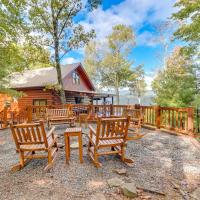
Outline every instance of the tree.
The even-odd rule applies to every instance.
[[[167,61],[166,68],[159,71],[157,75],[152,84],[153,91],[155,92],[155,102],[159,105],[163,106],[186,107],[191,106],[193,101],[194,101],[194,96],[196,91],[195,82],[195,78],[193,70],[193,66],[190,57],[182,52],[182,48],[178,47],[176,47],[173,52],[169,57]]]
[[[195,65],[194,69],[196,74],[195,73],[196,79],[196,87],[198,88],[197,92],[195,96],[198,98],[196,98],[198,101],[200,86],[200,64],[199,66],[200,58],[200,50],[199,52],[200,46],[200,12],[199,14],[200,6],[200,2],[199,0],[189,1],[182,0],[178,0],[176,4],[174,6],[178,8],[179,8],[177,12],[172,15],[172,19],[177,20],[179,21],[180,26],[179,27],[174,33],[175,38],[180,39],[186,42],[184,49],[183,47],[184,53],[185,53],[192,57],[193,61]]]
[[[180,21],[180,26],[174,34],[174,36],[178,39],[184,40],[185,41],[189,43],[188,49],[192,50],[195,48],[199,48],[200,40],[200,12],[199,14],[200,6],[200,1],[198,0],[192,0],[188,1],[184,0],[178,0],[175,4],[174,6],[179,8],[179,10],[175,13],[172,15],[172,19]]]
[[[117,104],[119,104],[119,91],[121,87],[127,86],[128,80],[132,72],[130,68],[132,64],[128,59],[129,54],[135,44],[135,36],[131,27],[124,25],[120,24],[115,26],[114,26],[111,34],[107,36],[106,40],[106,44],[101,42],[94,42],[87,47],[85,51],[86,52],[85,59],[85,63],[88,69],[89,74],[94,78],[95,82],[98,82],[101,87],[111,88],[114,89],[117,97]]]
[[[82,9],[83,5],[81,0],[26,0],[26,6],[30,8],[28,14],[29,21],[29,25],[31,29],[35,34],[34,38],[37,38],[34,42],[42,46],[44,45],[49,47],[53,50],[52,63],[56,67],[58,83],[60,87],[60,95],[62,103],[66,102],[61,72],[61,61],[63,57],[73,49],[76,49],[83,46],[88,43],[90,39],[94,37],[94,29],[89,32],[85,32],[83,26],[79,25],[75,23],[74,18]],[[90,10],[97,7],[100,2],[99,0],[90,0],[87,4]]]
[[[101,81],[102,67],[102,62],[105,55],[102,48],[100,43],[94,40],[92,42],[91,40],[85,48],[84,57],[84,66],[88,74],[93,82],[97,88],[98,89],[102,88],[101,87],[101,84],[100,79]]]
[[[174,38],[173,35],[173,30],[175,30],[176,24],[171,21],[167,20],[169,21],[165,21],[158,23],[155,27],[155,29],[157,36],[155,40],[156,43],[160,44],[161,47],[161,51],[158,52],[158,57],[161,61],[162,67],[165,68],[166,66],[167,58],[169,55],[171,42],[172,42]]]
[[[7,93],[11,95],[17,96],[21,94],[11,89],[8,89],[9,79],[10,74],[16,71],[20,71],[20,72],[29,67],[32,68],[37,64],[41,67],[48,65],[50,62],[49,56],[49,52],[43,48],[32,45],[25,40],[25,33],[27,30],[26,24],[23,21],[21,17],[20,12],[23,7],[23,1],[16,1],[15,4],[12,2],[4,1],[0,0],[0,93]]]
[[[139,65],[141,66],[136,67],[133,72],[130,78],[128,83],[129,91],[138,98],[138,103],[141,104],[141,97],[145,94],[146,88],[146,84],[144,74],[143,66]]]

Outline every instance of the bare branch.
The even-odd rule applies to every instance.
[[[74,8],[75,8],[75,3],[74,5],[70,10],[67,17],[66,18],[65,22],[64,23],[58,36],[59,39],[61,35],[70,17]]]
[[[64,1],[63,4],[59,10],[56,16],[56,18],[57,20],[59,16],[62,11],[66,5],[67,1]]]
[[[69,49],[64,52],[66,53],[62,53],[64,54],[59,58],[59,62],[68,52],[72,49]]]

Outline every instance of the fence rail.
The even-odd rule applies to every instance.
[[[8,108],[4,108],[4,110],[0,112],[0,128],[4,128],[8,127],[9,123],[18,123],[36,121],[41,120],[45,120],[46,112],[46,108],[66,108],[73,112],[77,119],[80,113],[87,113],[90,120],[95,120],[99,116],[108,116],[112,115],[117,116],[122,116],[124,112],[127,108],[131,109],[135,105],[94,105],[72,104],[66,104],[64,105],[60,105],[38,106],[28,106],[25,110],[18,112],[11,112]],[[140,106],[143,114],[143,124],[145,125],[152,126],[159,129],[162,128],[168,130],[179,132],[184,134],[193,135],[195,129],[194,126],[194,108],[174,108],[170,107],[150,106]]]

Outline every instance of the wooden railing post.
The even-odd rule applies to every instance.
[[[28,106],[27,109],[27,121],[28,123],[32,122],[32,109],[33,111],[32,106]]]
[[[190,136],[194,136],[194,109],[192,108],[188,108],[188,133]]]
[[[7,117],[8,111],[7,113],[8,109],[7,106],[5,106],[3,112],[3,126],[1,127],[6,128],[7,128],[8,124],[7,121]]]
[[[113,115],[113,104],[110,104],[110,114]]]
[[[159,106],[155,106],[155,114],[156,128],[159,129],[160,129],[161,119],[161,107]]]

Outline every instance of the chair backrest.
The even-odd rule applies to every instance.
[[[128,131],[128,129],[130,121],[130,117],[129,116],[126,118],[98,118],[97,123],[96,140],[96,144],[98,145],[99,140],[107,140],[118,139],[122,139],[126,140],[127,135]]]
[[[47,118],[54,118],[65,117],[69,117],[71,113],[69,109],[49,109],[47,108],[46,112]]]
[[[46,134],[43,122],[39,122],[39,123],[24,124],[12,125],[11,126],[12,135],[16,145],[17,150],[21,149],[20,148],[20,145],[29,144],[27,145],[38,144],[45,144],[46,149],[48,146]]]
[[[142,113],[142,109],[126,109],[124,113],[123,114],[125,117],[130,116],[131,127],[132,126],[140,128],[141,126],[142,121],[143,117]]]
[[[132,118],[137,119],[141,119],[142,117],[142,110],[140,109],[126,109],[123,114],[125,117],[130,116]]]

